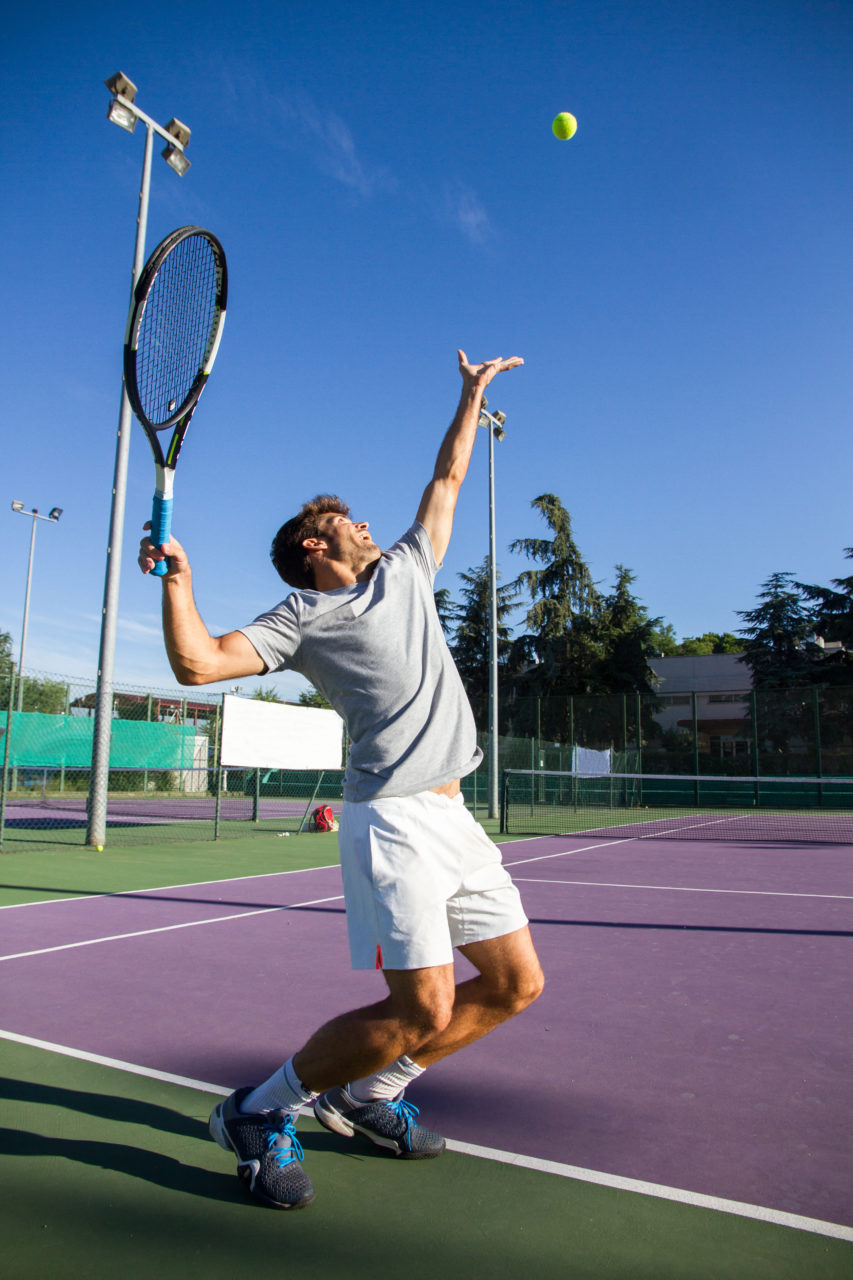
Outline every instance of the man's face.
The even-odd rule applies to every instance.
[[[320,537],[327,543],[327,558],[360,568],[377,558],[379,548],[368,533],[368,521],[354,522],[347,516],[337,513],[326,513],[319,518],[317,522]]]

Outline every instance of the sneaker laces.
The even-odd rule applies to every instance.
[[[388,1101],[387,1105],[395,1118],[406,1125],[406,1137],[409,1141],[412,1128],[417,1128],[416,1118],[419,1114],[419,1109],[413,1104],[401,1097],[392,1101]]]
[[[291,1114],[286,1114],[284,1121],[277,1127],[271,1124],[267,1124],[267,1145],[268,1151],[273,1152],[273,1159],[277,1167],[281,1168],[295,1160],[302,1161],[304,1157],[304,1151],[296,1135],[294,1119]],[[289,1146],[284,1146],[282,1141],[286,1137],[289,1141]]]

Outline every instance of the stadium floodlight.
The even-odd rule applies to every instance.
[[[133,104],[138,88],[121,72],[117,72],[104,83],[112,95],[108,113],[108,119],[127,131],[133,133],[137,124],[138,114],[133,108]]]
[[[24,507],[23,501],[12,500],[11,507],[14,512],[22,512]]]
[[[174,116],[165,127],[160,125],[134,105],[138,87],[120,70],[104,82],[112,96],[107,115],[109,120],[132,134],[139,120],[144,122],[149,140],[152,133],[156,133],[168,143],[162,153],[163,158],[179,176],[183,176],[191,165],[184,153],[184,148],[188,145],[191,134],[190,128]]]
[[[118,599],[132,414],[123,385],[115,459],[102,615],[88,810],[87,844],[96,846],[105,842],[111,725],[113,710],[113,679],[118,607]],[[181,177],[190,166],[183,152],[190,139],[190,128],[174,117],[163,127],[136,106],[137,86],[121,71],[104,81],[112,97],[108,118],[132,133],[136,119],[144,122],[146,133],[136,231],[134,263],[131,281],[131,298],[144,264],[154,134],[167,143],[163,155],[170,167]]]
[[[137,91],[137,86],[125,76],[123,72],[120,71],[116,73],[105,82],[106,87],[110,90],[111,94],[121,96],[132,104],[135,99]]]
[[[174,116],[165,127],[168,134],[175,139],[175,143],[169,143],[161,154],[166,161],[181,178],[190,166],[190,161],[186,158],[183,149],[190,142],[191,130]]]
[[[48,513],[48,520],[55,522],[59,519],[62,514],[63,509],[55,507]]]
[[[504,428],[506,414],[501,411],[489,412],[487,408],[488,401],[483,397],[478,426],[488,429],[489,445],[489,556],[490,578],[489,596],[490,610],[490,667],[489,690],[489,815],[492,819],[499,817],[498,734],[498,642],[497,619],[497,571],[495,541],[494,461],[494,441],[502,442],[506,436]]]

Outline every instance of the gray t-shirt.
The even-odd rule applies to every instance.
[[[438,568],[427,532],[418,522],[380,558],[369,581],[325,592],[297,590],[269,612],[242,629],[269,670],[293,669],[307,677],[345,720],[352,747],[344,781],[344,799],[362,801],[381,796],[405,796],[439,786],[474,770],[483,756],[476,743],[476,727],[464,688],[444,639],[433,596],[433,580]]]

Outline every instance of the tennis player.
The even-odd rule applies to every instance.
[[[213,1138],[237,1156],[239,1174],[255,1197],[273,1208],[301,1208],[314,1198],[294,1124],[300,1108],[311,1104],[321,1123],[338,1134],[362,1136],[400,1158],[432,1158],[444,1151],[444,1138],[417,1122],[418,1109],[404,1098],[406,1089],[429,1065],[477,1040],[538,998],[544,981],[517,890],[502,865],[499,851],[464,807],[459,780],[481,762],[473,716],[443,635],[434,602],[433,579],[448,547],[458,495],[469,464],[485,389],[497,374],[523,364],[518,356],[474,365],[458,351],[463,393],[411,528],[385,553],[371,538],[367,521],[353,521],[343,501],[327,495],[312,500],[277,532],[271,552],[275,568],[293,590],[284,601],[242,629],[212,638],[195,607],[188,556],[174,538],[159,548],[144,537],[138,558],[143,573],[167,556],[169,569],[163,580],[164,637],[173,672],[182,684],[197,685],[291,668],[305,675],[343,716],[351,741],[339,835],[352,967],[381,969],[388,993],[380,1002],[332,1018],[265,1083],[240,1089],[215,1107],[209,1123]],[[472,963],[477,975],[456,984],[453,964],[454,947]],[[281,1024],[287,1020],[285,983],[279,997],[265,1000]]]

